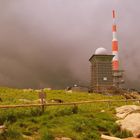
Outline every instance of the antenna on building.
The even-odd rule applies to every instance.
[[[114,18],[116,18],[115,14],[115,10],[112,11],[113,18],[112,33],[113,37],[112,42],[112,54],[114,55],[112,63],[113,63],[113,70],[119,70],[119,62],[118,51],[118,47],[117,32],[116,19]]]
[[[116,18],[116,14],[114,9],[112,12],[113,19],[112,30],[112,37],[113,35],[112,44],[112,55],[114,55],[112,62],[113,75],[114,79],[113,77],[114,86],[118,88],[119,88],[120,84],[124,83],[123,76],[123,72],[125,71],[121,70],[120,71],[119,64],[119,59],[118,52],[119,54],[118,49],[119,51],[117,36],[117,31]]]

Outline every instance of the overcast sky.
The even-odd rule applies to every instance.
[[[120,67],[125,70],[125,75],[126,87],[139,88],[140,78],[140,54],[139,56],[140,38],[139,36],[140,32],[140,7],[139,9],[140,0],[39,0],[0,0],[0,86],[5,86],[21,88],[36,88],[43,87],[62,88],[72,84],[79,83],[88,85],[90,82],[90,64],[88,60],[95,51],[96,48],[101,47],[107,48],[108,52],[111,53],[112,27],[112,10],[115,9],[117,16],[118,37],[119,43],[119,47]]]

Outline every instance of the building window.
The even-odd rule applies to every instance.
[[[107,77],[103,77],[103,80],[106,81],[107,81]]]

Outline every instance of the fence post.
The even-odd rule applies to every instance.
[[[126,98],[125,103],[127,106],[127,100]]]
[[[78,112],[78,105],[74,104],[74,105],[72,109],[73,114],[77,114]]]
[[[108,101],[108,108],[110,108],[110,101]]]
[[[42,113],[44,113],[45,107],[44,105],[45,101],[46,95],[43,91],[43,90],[39,93],[39,97],[41,101],[41,105]]]

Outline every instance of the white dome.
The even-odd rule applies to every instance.
[[[97,48],[95,52],[95,55],[107,55],[107,50],[105,48],[99,47],[101,48]]]

